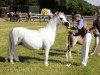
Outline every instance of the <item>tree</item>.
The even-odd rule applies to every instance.
[[[63,10],[64,12],[68,14],[71,14],[71,12],[78,13],[85,15],[94,15],[94,14],[97,9],[97,7],[92,5],[88,3],[84,0],[56,0],[56,2],[57,2],[60,8],[58,8],[59,11],[62,11],[62,9],[59,9],[63,7],[64,7]]]
[[[0,0],[0,6],[2,6],[6,5],[4,0]]]
[[[72,12],[77,13],[79,13],[85,15],[94,15],[97,10],[100,9],[100,7],[97,7],[92,5],[88,3],[84,0],[0,0],[0,6],[16,5],[30,5],[35,6],[39,5],[41,10],[43,8],[48,8],[52,10],[53,12],[58,11],[59,11],[63,12],[67,14],[71,14]]]

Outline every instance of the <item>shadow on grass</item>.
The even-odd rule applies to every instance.
[[[20,62],[26,62],[28,60],[33,60],[40,61],[44,61],[44,59],[42,59],[35,57],[23,56],[19,56]]]
[[[64,64],[66,63],[59,60],[48,59],[50,60],[48,61],[54,63]]]
[[[0,62],[5,62],[5,58],[4,57],[0,57]]]
[[[49,49],[52,50],[59,52],[63,52],[66,53],[66,50],[54,49]],[[77,51],[70,51],[73,53],[77,53]]]
[[[25,62],[28,60],[34,60],[39,61],[43,61],[45,60],[37,57],[35,57],[23,56],[19,56],[20,62],[24,63]],[[57,60],[50,59],[47,61],[54,63],[58,63],[63,64],[66,63],[59,60]]]
[[[66,55],[66,51],[57,49],[51,49],[49,50],[53,50],[57,52],[49,52],[49,55],[52,56],[65,55]],[[77,51],[71,51],[71,53],[73,53],[77,54]],[[44,53],[37,53],[40,55],[44,55]]]
[[[49,55],[52,56],[65,55],[66,51],[57,49],[51,49],[49,50],[55,51],[57,52],[49,52]],[[37,53],[40,55],[44,55],[46,53]]]
[[[54,49],[49,49],[52,50],[59,52],[66,52],[66,50]]]
[[[64,53],[53,52],[49,52],[50,57],[51,56],[54,56],[65,55]],[[37,53],[40,55],[44,55],[44,53]]]
[[[75,66],[81,66],[81,64],[79,63],[73,62],[72,65]]]
[[[23,62],[27,62],[27,60],[34,60],[39,61],[43,61],[45,60],[37,57],[24,56],[19,56],[20,62],[25,63]],[[51,59],[48,60],[48,61],[53,63],[66,64],[66,61],[63,61],[63,62],[59,60]],[[72,65],[76,66],[80,66],[79,63],[73,62],[72,61]],[[5,62],[5,58],[4,57],[0,57],[0,62]],[[71,62],[70,61],[70,63],[71,63]]]

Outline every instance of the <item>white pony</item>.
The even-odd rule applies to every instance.
[[[17,27],[12,29],[9,34],[9,47],[6,58],[5,58],[7,62],[8,60],[8,56],[10,56],[10,61],[12,64],[13,62],[14,64],[13,59],[15,59],[15,61],[19,61],[18,56],[16,54],[15,47],[20,44],[30,49],[38,49],[36,50],[43,48],[45,51],[45,62],[44,62],[47,67],[48,65],[48,61],[49,51],[51,47],[54,43],[56,34],[56,31],[57,25],[63,23],[66,27],[69,26],[69,22],[66,20],[66,16],[62,13],[56,13],[53,17],[48,23],[46,26],[37,30],[32,30],[25,28],[21,27]]]

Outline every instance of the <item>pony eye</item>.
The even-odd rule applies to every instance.
[[[60,18],[61,21],[63,18]]]

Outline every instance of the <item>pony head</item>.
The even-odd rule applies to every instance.
[[[61,24],[61,23],[65,25],[67,29],[70,25],[70,24],[67,19],[64,13],[60,12],[56,12],[55,15],[58,16],[58,23]]]

